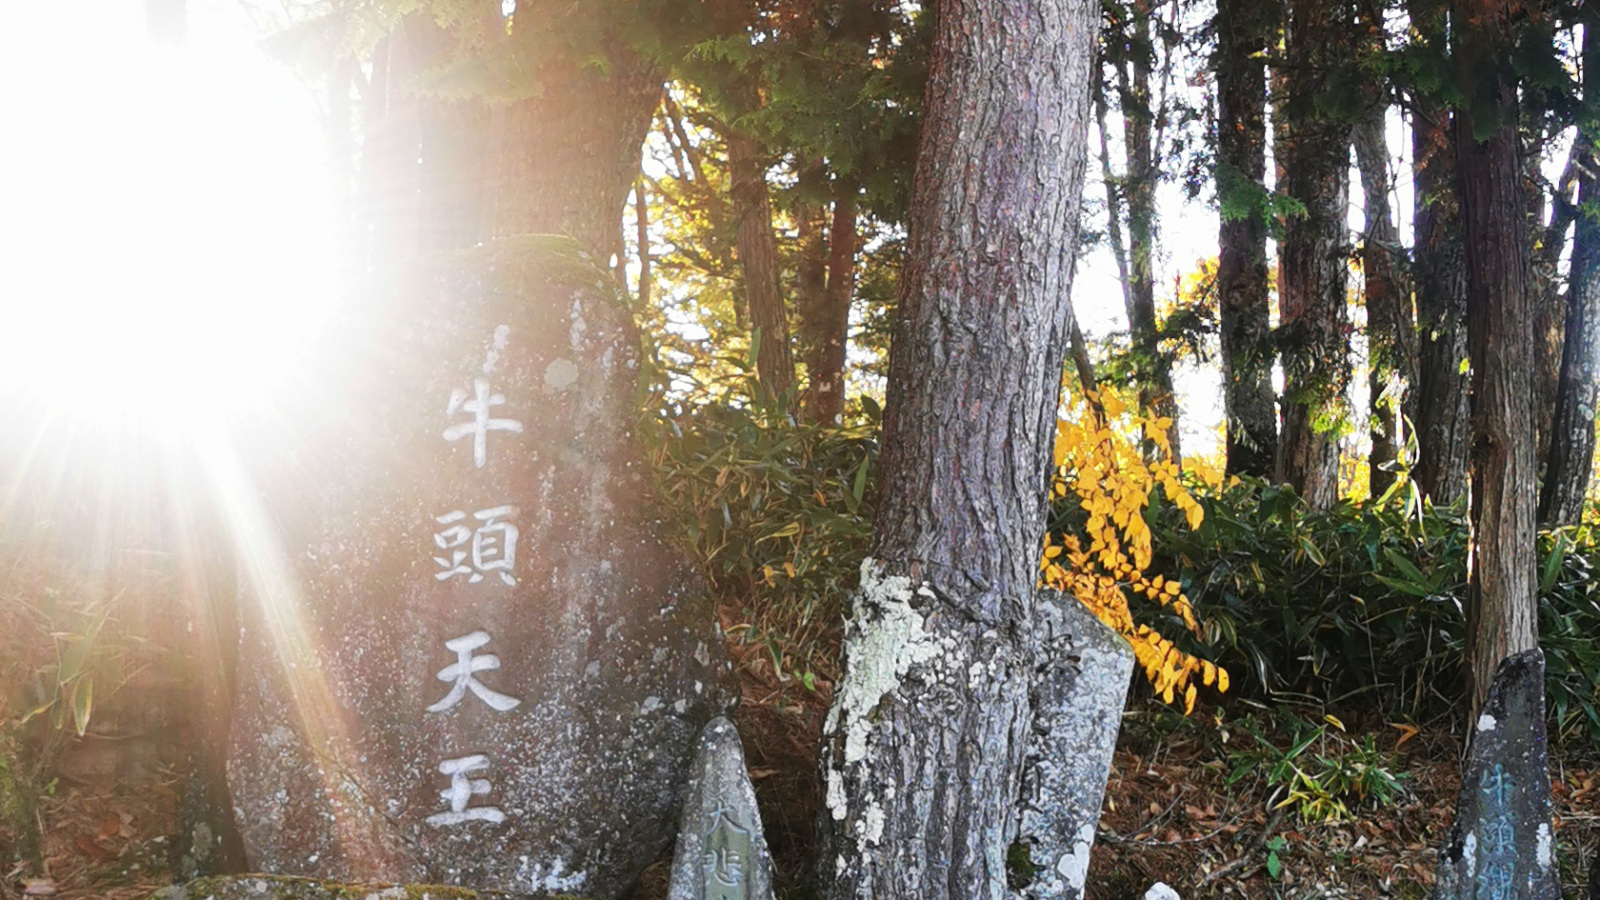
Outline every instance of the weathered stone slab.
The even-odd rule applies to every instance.
[[[149,895],[148,900],[581,900],[567,895],[545,894],[514,894],[496,891],[479,891],[442,885],[404,885],[332,882],[296,877],[263,875],[205,877],[161,889]]]
[[[678,835],[668,896],[670,900],[772,900],[771,860],[738,731],[729,719],[718,717],[706,727],[697,750]]]
[[[1033,680],[1033,732],[1024,769],[1019,841],[1026,842],[1034,869],[1031,881],[1018,895],[1030,899],[1082,900],[1090,853],[1093,844],[1134,662],[1132,649],[1073,597],[1043,591],[1037,604],[1035,628],[1041,646]]]
[[[239,688],[227,771],[250,865],[262,871],[344,880],[441,883],[516,891],[565,891],[603,899],[618,896],[671,841],[691,755],[702,725],[726,708],[728,667],[704,590],[686,561],[664,544],[649,501],[642,452],[635,438],[637,335],[613,281],[562,238],[525,238],[485,246],[374,284],[337,320],[334,343],[309,364],[293,451],[262,454],[290,460],[264,472],[267,512],[240,498],[238,517],[260,533],[241,543],[252,589],[242,605]]]
[[[1544,704],[1544,663],[1541,651],[1529,650],[1507,658],[1499,665],[1482,711],[1474,727],[1455,818],[1441,850],[1435,900],[1558,900],[1561,895],[1554,855]]]

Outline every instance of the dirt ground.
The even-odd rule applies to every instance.
[[[1090,872],[1089,900],[1139,900],[1154,881],[1166,882],[1186,898],[1426,898],[1438,845],[1450,820],[1456,789],[1456,741],[1447,733],[1426,730],[1402,742],[1403,731],[1382,728],[1380,748],[1397,752],[1404,790],[1392,807],[1360,811],[1349,821],[1308,826],[1287,810],[1272,810],[1269,790],[1249,777],[1229,786],[1228,750],[1204,716],[1174,730],[1170,718],[1136,704],[1125,720]],[[170,881],[166,852],[176,823],[181,735],[171,730],[104,734],[73,743],[61,754],[40,809],[47,869],[24,882],[21,871],[9,873],[0,896],[129,900]],[[744,696],[735,717],[745,741],[782,898],[805,898],[814,855],[813,833],[820,795],[815,761],[827,694],[775,679],[764,654],[733,646],[743,674]],[[1581,886],[1600,838],[1600,768],[1562,763],[1552,762],[1558,850],[1566,900],[1585,900]],[[633,900],[663,898],[669,859],[648,870]]]

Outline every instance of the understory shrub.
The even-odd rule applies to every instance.
[[[1201,527],[1192,530],[1185,511],[1154,500],[1147,514],[1158,567],[1179,574],[1200,627],[1194,635],[1179,622],[1168,622],[1166,630],[1236,673],[1241,695],[1263,701],[1298,701],[1315,706],[1371,709],[1387,717],[1423,720],[1462,710],[1465,694],[1462,648],[1465,629],[1467,524],[1462,509],[1434,507],[1406,489],[1362,504],[1341,503],[1325,513],[1308,513],[1291,490],[1250,480],[1231,479],[1225,486],[1195,491],[1206,512]],[[1600,560],[1600,532],[1584,525],[1542,534],[1539,624],[1547,668],[1547,693],[1552,737],[1565,741],[1600,742],[1600,587],[1592,576]],[[1138,613],[1155,619],[1165,614],[1160,604],[1148,603]]]
[[[854,589],[871,534],[872,476],[877,454],[876,425],[826,428],[794,421],[780,412],[742,405],[686,404],[668,409],[652,430],[651,454],[659,491],[681,543],[696,556],[719,598],[740,608],[740,620],[730,627],[743,641],[764,646],[780,679],[796,676],[810,688],[815,676],[836,679],[843,599]]]

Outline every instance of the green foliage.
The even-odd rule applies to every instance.
[[[780,679],[796,675],[809,688],[817,675],[834,679],[843,599],[854,588],[870,536],[872,470],[877,455],[872,426],[825,428],[792,422],[779,411],[736,404],[706,403],[670,406],[648,431],[658,490],[683,543],[698,560],[720,599],[740,610],[735,630],[745,642],[764,646]]]
[[[1269,806],[1292,809],[1306,823],[1347,820],[1356,810],[1391,806],[1401,794],[1407,773],[1396,771],[1399,767],[1393,755],[1378,751],[1370,734],[1357,741],[1345,736],[1339,723],[1329,715],[1326,721],[1315,725],[1286,712],[1279,716],[1280,729],[1288,731],[1288,747],[1282,748],[1265,736],[1253,717],[1236,722],[1250,735],[1256,745],[1229,753],[1229,785],[1255,775],[1270,789]]]
[[[1201,627],[1193,647],[1236,673],[1240,695],[1262,701],[1370,709],[1387,718],[1421,720],[1458,711],[1466,688],[1461,654],[1465,625],[1467,525],[1461,510],[1423,504],[1409,484],[1361,506],[1345,502],[1322,514],[1308,514],[1291,490],[1236,478],[1221,488],[1197,492],[1205,511],[1203,526],[1191,531],[1180,510],[1154,502],[1148,515],[1159,569],[1179,573]],[[1578,746],[1600,739],[1600,656],[1592,637],[1600,632],[1600,586],[1591,577],[1600,561],[1600,534],[1594,526],[1579,526],[1543,536],[1539,624],[1546,661],[1551,735]],[[1167,614],[1148,602],[1136,614],[1156,619]]]

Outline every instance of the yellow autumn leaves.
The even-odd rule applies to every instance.
[[[1205,511],[1181,483],[1179,467],[1170,461],[1169,418],[1149,416],[1131,407],[1108,388],[1081,395],[1057,424],[1053,499],[1075,497],[1087,515],[1082,537],[1047,535],[1041,565],[1043,585],[1075,595],[1103,622],[1128,640],[1149,681],[1167,704],[1182,696],[1186,714],[1194,709],[1198,684],[1226,691],[1230,680],[1225,669],[1186,653],[1150,626],[1134,621],[1128,605],[1128,592],[1138,593],[1173,610],[1192,632],[1200,629],[1179,582],[1148,573],[1152,559],[1151,532],[1143,514],[1158,486],[1184,515],[1191,530],[1200,527]],[[1145,442],[1155,449],[1148,463],[1140,445]]]

